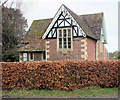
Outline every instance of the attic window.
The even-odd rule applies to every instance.
[[[57,31],[58,35],[57,36],[57,44],[58,50],[67,50],[72,49],[72,28],[58,28]]]

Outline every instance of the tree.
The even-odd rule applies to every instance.
[[[25,28],[27,27],[27,21],[23,15],[20,9],[16,8],[8,7],[4,7],[6,6],[2,5],[2,61],[18,61],[18,57],[17,46],[18,45],[20,44],[22,39],[25,32]]]

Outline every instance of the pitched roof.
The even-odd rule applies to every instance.
[[[41,38],[47,29],[51,22],[52,22],[53,18],[48,18],[50,19],[34,20],[30,28],[23,41],[23,43],[28,43],[28,44],[20,48],[19,51],[41,51],[45,50],[44,44],[45,46],[45,41],[41,39]],[[87,35],[88,36],[94,39],[100,39],[101,28],[102,28],[103,13],[88,14],[84,15],[78,15],[76,14],[64,5],[64,6],[68,11],[71,15],[76,21],[79,25],[84,31]]]
[[[23,44],[27,44],[25,45],[24,45],[21,47],[20,47],[18,51],[20,52],[25,51],[44,51],[45,49],[45,40],[41,39],[42,36],[46,30],[48,26],[52,20],[52,18],[48,18],[50,19],[35,20],[33,22],[29,30],[28,31],[28,32],[23,40]]]
[[[92,34],[92,36],[90,37],[95,36],[97,40],[98,38],[99,40],[100,36],[101,30],[103,22],[103,13],[97,13],[95,14],[89,14],[83,15],[79,15],[80,19],[81,17],[82,19],[86,24],[92,32],[91,36]],[[89,33],[89,35],[90,35],[90,34]]]
[[[79,15],[75,14],[75,13],[64,5],[65,7],[68,11],[73,17],[77,22],[82,29],[84,30],[87,35],[87,36],[91,37],[95,39],[99,39],[100,38],[100,34],[102,25],[103,13],[90,14],[84,15]]]
[[[30,39],[32,40],[28,42],[30,43],[28,43],[23,46],[18,50],[19,52],[26,51],[45,51],[45,40],[44,40],[37,36],[36,36],[32,39]]]
[[[42,37],[48,26],[51,22],[53,18],[50,18],[48,19],[34,20],[26,35],[24,39],[23,38],[23,43],[25,43],[29,42],[35,38],[37,35],[40,39]]]

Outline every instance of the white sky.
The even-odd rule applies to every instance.
[[[59,8],[62,4],[64,4],[74,12],[79,15],[86,14],[90,14],[95,13],[104,12],[105,24],[106,28],[107,40],[108,44],[106,44],[106,49],[107,47],[108,52],[113,52],[117,50],[118,50],[118,1],[120,0],[20,0],[18,1],[23,1],[21,9],[22,9],[24,15],[27,19],[28,20],[28,24],[29,28],[33,21],[34,20],[50,18],[53,18]]]

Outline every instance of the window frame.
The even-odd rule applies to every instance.
[[[73,39],[72,28],[70,27],[66,27],[68,28],[57,28],[57,51],[64,51],[62,50],[67,51],[73,51]],[[71,38],[71,48],[68,48],[68,38]],[[62,38],[62,48],[59,48],[60,43],[59,45],[59,39]],[[60,29],[62,32],[62,37],[59,37],[59,33]],[[64,48],[64,39],[66,38],[66,48]],[[68,36],[68,32],[69,28],[71,31],[70,36]],[[64,35],[64,30],[66,30],[66,36],[65,38]]]
[[[23,60],[24,62],[28,61],[28,53],[24,53],[23,54]],[[24,55],[26,54],[26,56]],[[25,59],[26,58],[26,61]]]

